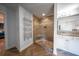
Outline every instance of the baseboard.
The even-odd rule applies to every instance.
[[[65,54],[65,52],[70,54],[74,56],[79,56],[79,55],[75,54],[65,50],[57,48],[57,50],[63,51]]]
[[[57,50],[55,49],[53,49],[53,53],[56,57],[57,55]]]
[[[34,43],[32,42],[25,47],[20,49],[19,52],[21,52],[27,48]]]

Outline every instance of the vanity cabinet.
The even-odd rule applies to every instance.
[[[61,48],[64,49],[64,41],[62,35],[58,35],[56,39],[56,41],[57,45],[56,43],[57,48]]]
[[[79,45],[78,47],[79,43],[79,37],[74,37],[74,40],[70,40],[69,45],[69,50],[67,51],[71,51],[70,52],[75,54],[78,55],[79,55]]]
[[[65,50],[68,50],[69,49],[69,45],[70,37],[69,38],[61,35],[59,39],[59,35],[57,41],[57,48]]]
[[[66,36],[58,35],[56,40],[57,40],[56,44],[58,49],[64,50],[74,54],[79,55],[79,45],[78,47],[79,43],[79,37]]]

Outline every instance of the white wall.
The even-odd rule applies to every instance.
[[[17,32],[18,32],[17,28],[17,20],[19,19],[16,19],[16,14],[17,10],[14,10],[9,7],[5,7],[7,8],[7,30],[8,34],[7,32],[8,38],[7,37],[8,43],[8,49],[14,47],[16,47],[17,44],[18,46],[17,41]],[[16,31],[16,30],[17,30],[17,31]]]
[[[27,20],[30,20],[31,21],[30,25],[31,23],[30,27],[31,25],[31,31],[30,29],[32,35],[32,25],[33,17],[32,13],[31,13],[25,9],[21,6],[19,6],[19,30],[20,28],[19,32],[20,42],[20,49],[19,50],[21,51],[30,46],[33,42],[33,38],[31,36],[29,40],[27,37],[29,34],[25,35],[26,37],[25,39],[24,36],[24,25],[23,21],[24,21],[23,19],[25,16],[26,20],[26,24],[27,24],[28,21]],[[27,29],[30,28],[28,27],[30,26],[26,25],[26,30]],[[25,31],[29,33],[28,30]]]
[[[4,22],[5,25],[4,26],[5,30],[4,28],[5,32],[5,49],[10,49],[8,48],[16,47],[17,44],[18,46],[16,39],[17,39],[17,35],[16,32],[17,34],[16,28],[17,30],[17,26],[15,25],[17,25],[16,18],[16,11],[12,9],[11,8],[4,5],[0,5],[0,10],[2,10],[5,14],[6,18],[5,16],[5,24]],[[18,19],[17,18],[17,20],[18,20]]]

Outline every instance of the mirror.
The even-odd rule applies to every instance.
[[[60,33],[73,33],[74,34],[79,33],[79,15],[74,16],[72,18],[72,16],[61,18],[57,20],[57,32]]]

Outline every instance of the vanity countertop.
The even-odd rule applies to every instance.
[[[58,31],[58,35],[70,36],[79,37],[79,31]]]

